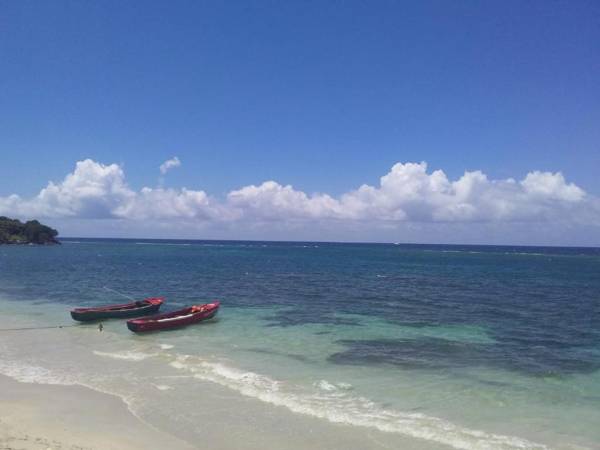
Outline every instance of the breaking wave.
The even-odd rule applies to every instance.
[[[106,352],[98,351],[94,350],[93,353],[98,356],[121,360],[137,361],[141,361],[146,359],[152,357],[156,356],[156,354],[152,354],[134,351],[112,352]]]
[[[384,432],[395,433],[448,445],[458,449],[475,450],[548,449],[545,445],[539,444],[517,437],[494,434],[462,427],[446,420],[419,413],[408,413],[384,408],[369,399],[351,394],[352,385],[321,380],[315,384],[318,392],[294,392],[278,381],[263,375],[230,367],[221,363],[211,362],[189,355],[178,355],[170,363],[171,367],[189,373],[198,379],[213,382],[234,390],[245,396],[255,398],[267,403],[284,407],[293,412],[320,418],[335,423],[374,428]]]
[[[160,348],[164,350],[166,350],[174,348],[174,345],[168,344],[159,344]]]
[[[16,380],[20,382],[27,383],[58,385],[74,385],[79,384],[72,378],[65,374],[60,374],[39,366],[23,364],[13,361],[9,362],[0,360],[0,373]]]

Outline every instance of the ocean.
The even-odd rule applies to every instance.
[[[267,448],[546,449],[600,449],[600,248],[590,248],[211,241],[84,239],[64,239],[61,246],[1,246],[0,254],[0,372],[24,382],[82,385],[122,397],[132,412],[151,425],[193,444],[211,442],[238,448]],[[139,335],[129,332],[122,321],[105,321],[103,333],[93,324],[75,324],[67,313],[71,307],[123,302],[123,295],[134,297],[165,296],[164,311],[218,299],[223,303],[216,320],[173,331]],[[75,326],[15,331],[9,328]]]

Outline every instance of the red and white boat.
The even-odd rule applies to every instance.
[[[212,318],[217,314],[220,304],[219,300],[211,303],[199,305],[195,305],[179,310],[173,312],[136,319],[128,320],[127,325],[130,331],[137,332],[156,331],[181,327],[207,320]]]

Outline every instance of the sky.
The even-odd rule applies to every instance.
[[[24,219],[37,218],[58,228],[62,236],[317,240],[566,245],[600,245],[600,2],[582,1],[433,1],[157,2],[25,1],[0,3],[0,214]]]

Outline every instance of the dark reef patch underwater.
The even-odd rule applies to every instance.
[[[600,361],[590,353],[578,348],[562,348],[560,352],[549,350],[543,346],[516,346],[505,343],[488,344],[459,342],[437,338],[420,338],[407,340],[343,340],[337,341],[346,346],[347,350],[333,354],[328,359],[331,363],[342,364],[356,364],[360,365],[383,364],[393,365],[406,369],[428,369],[433,370],[485,366],[514,371],[533,376],[562,376],[574,373],[589,373],[600,369]]]

